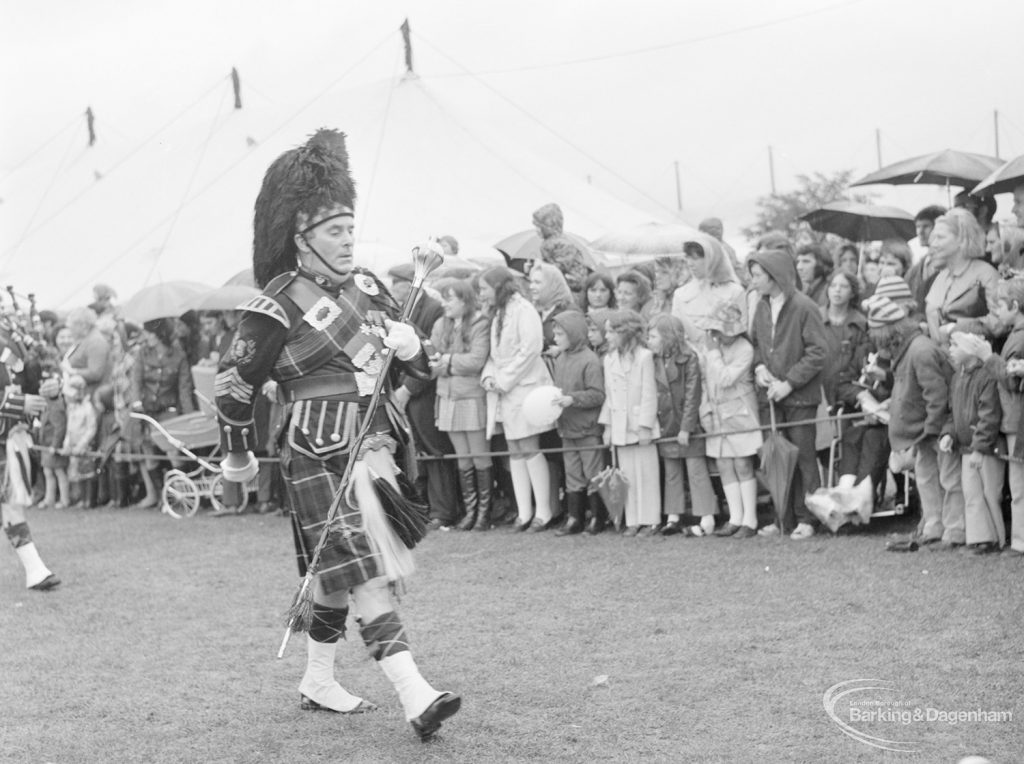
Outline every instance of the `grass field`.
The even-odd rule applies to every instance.
[[[297,585],[288,524],[281,516],[198,517],[177,522],[148,511],[108,510],[70,511],[33,511],[30,520],[41,554],[66,583],[53,593],[27,593],[13,552],[0,554],[0,762],[595,762],[955,762],[966,754],[983,754],[995,762],[1024,761],[1020,609],[1024,563],[945,552],[884,553],[885,524],[865,534],[809,540],[573,537],[495,532],[433,534],[420,546],[419,568],[401,605],[420,667],[436,686],[461,692],[464,707],[427,746],[415,739],[386,680],[367,655],[352,624],[338,664],[339,677],[349,688],[382,705],[376,714],[346,717],[300,711],[296,687],[304,666],[304,637],[294,637],[283,660],[274,657],[283,633],[281,617]],[[894,689],[862,693],[860,699],[942,711],[1010,711],[1013,719],[997,721],[850,722],[850,698],[836,707],[841,717],[862,732],[893,741],[914,741],[914,753],[888,752],[845,736],[823,707],[823,696],[832,685],[859,679],[880,679]]]

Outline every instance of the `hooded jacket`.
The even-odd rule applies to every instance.
[[[949,416],[949,386],[953,371],[946,355],[931,338],[915,329],[901,344],[893,356],[894,379],[890,407],[889,438],[893,451],[905,450],[928,438],[938,438]]]
[[[582,313],[575,311],[565,311],[554,316],[553,322],[565,332],[571,346],[553,359],[553,384],[562,390],[563,394],[573,398],[573,405],[564,409],[557,423],[558,434],[563,438],[576,439],[591,436],[600,436],[602,432],[598,419],[605,397],[604,376],[602,362],[588,345],[586,320]]]
[[[773,322],[769,297],[762,297],[757,301],[753,316],[751,336],[755,349],[755,368],[762,364],[778,379],[788,381],[793,391],[781,402],[784,407],[817,406],[822,400],[822,374],[828,354],[829,342],[818,304],[797,290],[795,269],[791,257],[785,252],[778,250],[767,250],[750,255],[749,262],[758,264],[780,287],[785,298],[776,322]],[[765,401],[765,389],[758,387],[759,401]]]

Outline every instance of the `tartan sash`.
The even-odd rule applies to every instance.
[[[325,365],[340,354],[347,356],[355,367],[371,371],[375,363],[380,363],[381,338],[376,329],[367,322],[367,315],[372,306],[371,298],[351,283],[336,298],[307,279],[300,277],[293,280],[283,291],[303,312],[303,318],[293,329],[274,366],[274,376],[281,382],[308,375]]]

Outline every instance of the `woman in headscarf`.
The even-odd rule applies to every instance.
[[[575,301],[564,276],[557,266],[540,261],[534,261],[529,273],[529,291],[532,301],[540,316],[543,328],[545,353],[554,346],[553,335],[553,317],[566,309],[576,309]]]
[[[576,310],[575,300],[562,273],[556,266],[542,262],[535,262],[530,271],[529,278],[529,292],[541,318],[544,341],[544,355],[550,371],[553,371],[552,359],[561,352],[554,340],[555,317],[568,310]],[[549,467],[549,480],[551,496],[551,505],[554,521],[556,525],[562,513],[559,497],[562,492],[564,477],[564,465],[561,452],[546,454]],[[555,428],[540,435],[540,447],[544,449],[560,449],[563,444]]]
[[[673,300],[672,314],[683,322],[688,341],[695,347],[704,348],[706,344],[706,320],[721,303],[733,303],[738,306],[745,322],[747,314],[745,291],[738,279],[720,243],[714,237],[698,233],[690,240],[684,243],[684,251],[688,267],[692,275],[691,279],[676,290]]]

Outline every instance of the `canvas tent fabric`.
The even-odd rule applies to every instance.
[[[590,240],[608,230],[672,218],[667,210],[637,208],[538,155],[494,125],[494,114],[508,104],[486,104],[456,88],[449,97],[443,84],[411,75],[329,94],[291,108],[277,104],[234,110],[230,98],[214,94],[146,143],[113,139],[69,152],[62,148],[0,179],[0,268],[7,282],[38,294],[46,307],[67,307],[88,302],[93,283],[109,282],[123,295],[165,280],[188,279],[221,284],[251,263],[252,209],[264,171],[273,159],[323,125],[346,131],[357,190],[356,262],[380,270],[407,258],[412,248],[429,236],[456,235],[464,257],[493,255],[492,243],[528,224],[533,209],[552,200],[562,206],[568,227]]]

